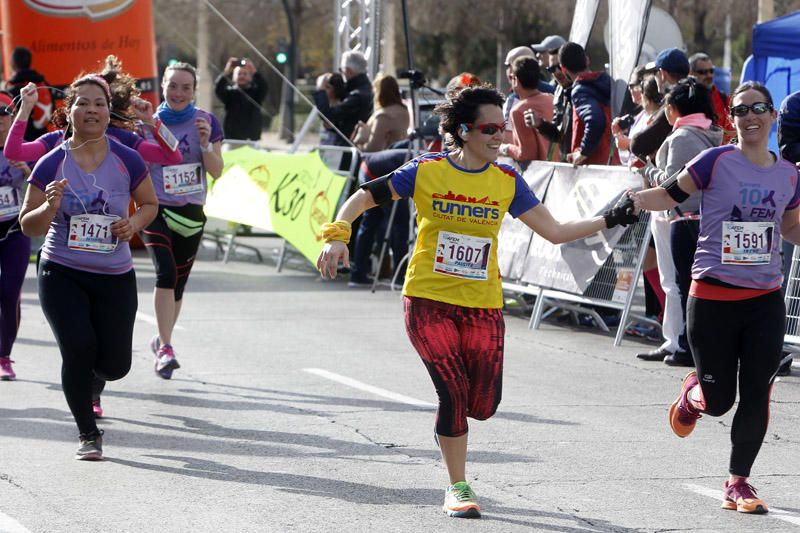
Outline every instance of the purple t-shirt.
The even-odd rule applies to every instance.
[[[0,222],[5,222],[13,219],[17,217],[24,197],[25,189],[25,176],[22,170],[15,167],[0,152]]]
[[[692,277],[699,280],[708,277],[736,286],[757,289],[770,289],[780,286],[782,282],[780,247],[780,225],[784,212],[798,207],[800,203],[800,181],[797,167],[777,156],[774,164],[767,168],[758,167],[748,160],[736,146],[728,145],[705,150],[688,163],[686,167],[698,189],[702,190],[700,232],[692,270]],[[751,222],[772,223],[771,227],[762,230],[759,245],[771,254],[768,264],[734,264],[722,262],[724,253],[730,253],[729,245],[738,241],[730,238],[723,251],[723,235],[725,222]]]
[[[105,158],[92,173],[85,173],[74,159],[70,151],[60,148],[51,151],[37,162],[28,180],[30,184],[44,191],[47,184],[54,180],[67,179],[67,183],[61,203],[46,235],[42,250],[43,258],[77,270],[103,274],[121,274],[130,271],[134,267],[128,242],[119,241],[113,251],[102,253],[72,249],[68,245],[70,234],[70,221],[73,216],[85,214],[100,214],[127,218],[131,194],[147,177],[148,171],[145,162],[137,152],[107,136],[108,152]]]
[[[178,124],[171,124],[167,127],[179,141],[179,149],[182,155],[182,163],[178,165],[166,166],[155,164],[150,164],[150,171],[159,204],[167,206],[182,206],[188,204],[204,205],[207,191],[206,173],[203,164],[203,154],[195,122],[196,117],[205,118],[211,126],[210,143],[218,142],[223,140],[223,132],[219,122],[214,115],[200,109],[196,109],[194,115],[189,119]],[[190,181],[197,178],[197,186],[200,190],[195,192],[183,193],[180,189],[181,180]],[[168,177],[165,184],[165,175]]]
[[[107,134],[122,144],[136,151],[144,139],[132,131],[111,126],[107,128]],[[60,130],[44,134],[35,140],[45,145],[48,152],[63,142],[64,131]]]

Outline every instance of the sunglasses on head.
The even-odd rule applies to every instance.
[[[468,131],[475,129],[478,129],[482,134],[487,135],[493,135],[499,131],[504,131],[506,124],[504,121],[503,123],[493,123],[481,124],[465,123],[460,125]]]
[[[715,70],[713,67],[708,69],[695,70],[695,74],[696,73],[700,75],[707,75],[714,74]]]
[[[14,114],[14,112],[13,107],[1,105],[3,106],[0,106],[0,116],[9,116]]]
[[[754,114],[759,115],[773,111],[773,105],[767,102],[757,102],[752,105],[740,104],[730,108],[731,115],[737,117],[745,117],[751,109]]]

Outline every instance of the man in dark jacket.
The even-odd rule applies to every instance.
[[[568,42],[559,49],[559,61],[562,69],[573,82],[571,97],[573,112],[573,131],[571,147],[566,160],[576,165],[591,164],[608,165],[611,158],[611,114],[610,101],[612,81],[609,75],[604,72],[588,71],[588,59],[582,46],[576,43]],[[614,158],[618,164],[618,159],[615,153]]]
[[[14,73],[6,83],[6,89],[16,100],[19,96],[21,89],[29,83],[34,83],[38,86],[37,92],[38,100],[30,116],[24,137],[25,141],[32,141],[45,134],[52,115],[53,107],[52,96],[44,77],[39,73],[31,68],[32,55],[29,49],[20,46],[13,50],[11,58],[11,69]]]
[[[262,112],[261,105],[267,95],[268,89],[267,83],[249,59],[230,58],[227,63],[224,72],[218,76],[215,86],[215,94],[225,106],[225,115],[223,125],[225,139],[256,140],[261,139],[262,123]]]
[[[347,94],[341,102],[331,105],[324,85],[318,86],[313,95],[314,101],[320,113],[344,135],[346,139],[337,134],[332,144],[344,146],[349,146],[348,140],[352,134],[358,121],[367,122],[373,110],[373,90],[372,85],[366,73],[367,61],[363,54],[357,51],[350,51],[342,54],[340,69],[345,80]],[[329,83],[322,80],[322,84]]]
[[[676,48],[667,48],[658,54],[655,61],[648,63],[645,67],[645,72],[655,72],[655,77],[661,95],[666,95],[679,80],[685,78],[689,73],[690,67],[688,59],[684,52]],[[672,131],[672,127],[667,120],[664,106],[650,124],[631,139],[630,151],[642,161],[646,161],[648,157],[654,158],[657,151]]]

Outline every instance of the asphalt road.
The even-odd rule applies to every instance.
[[[447,518],[440,509],[447,480],[432,434],[436,396],[426,372],[405,336],[399,294],[348,289],[344,281],[322,282],[308,267],[275,273],[274,263],[258,264],[243,257],[228,264],[215,260],[209,247],[193,271],[174,343],[182,367],[169,382],[155,376],[147,343],[154,331],[151,298],[154,275],[146,255],[136,255],[140,302],[132,371],[125,379],[109,384],[104,397],[105,462],[86,463],[73,460],[78,434],[60,389],[60,357],[38,303],[32,267],[24,288],[22,325],[13,357],[19,380],[0,383],[0,532],[74,532],[490,531],[613,532],[644,531],[800,531],[800,377],[783,377],[774,389],[770,427],[751,481],[774,510],[765,516],[745,516],[718,508],[727,467],[731,413],[721,418],[703,418],[690,438],[678,439],[668,429],[667,412],[686,370],[638,361],[633,354],[647,346],[626,340],[619,349],[599,330],[545,322],[540,330],[528,331],[526,318],[508,315],[503,401],[494,419],[471,423],[468,477],[483,507],[483,519],[470,521]],[[258,245],[270,250],[274,242],[259,240]]]

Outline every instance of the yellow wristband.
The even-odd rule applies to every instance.
[[[343,220],[338,220],[331,223],[326,223],[321,226],[321,236],[325,243],[328,243],[332,241],[341,241],[348,245],[351,235],[351,223]]]

